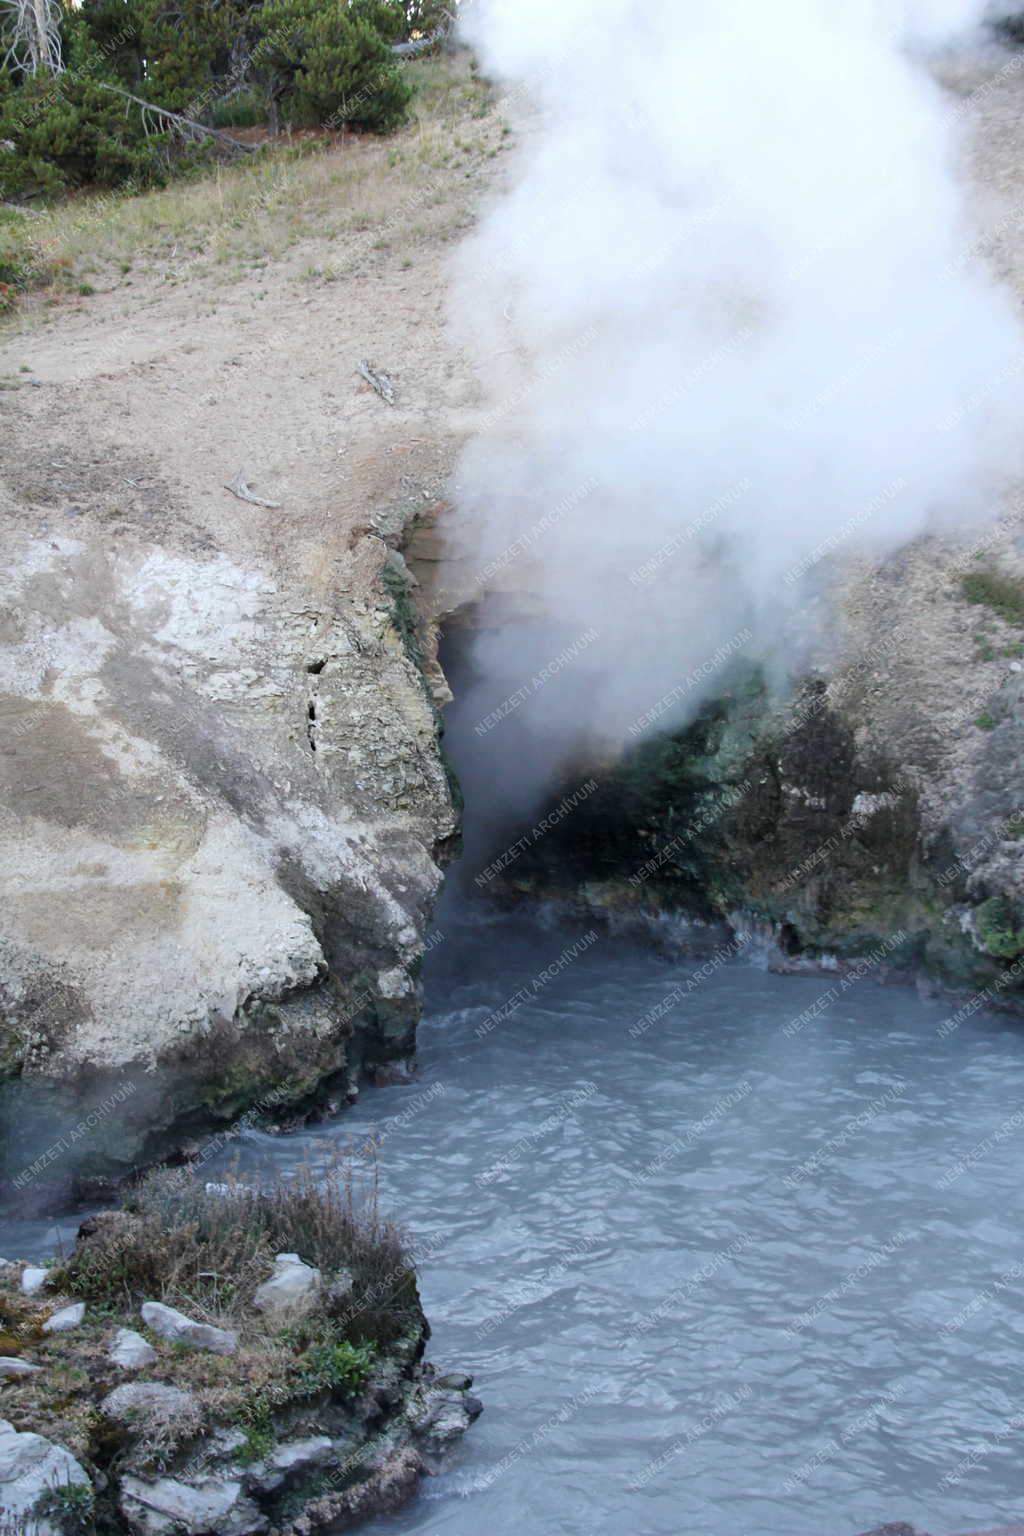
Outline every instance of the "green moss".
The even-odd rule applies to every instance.
[[[998,723],[989,711],[983,711],[975,720],[975,724],[978,728],[986,731],[990,731],[995,729]]]
[[[408,575],[387,560],[381,572],[382,583],[391,601],[392,621],[407,655],[423,678],[425,659],[419,637],[417,618],[410,594],[411,586]]]
[[[978,936],[988,953],[997,959],[1014,960],[1024,952],[1024,927],[1018,926],[1018,916],[1006,899],[999,896],[994,896],[983,902],[976,912],[976,929]]]
[[[973,604],[986,606],[1006,622],[1024,628],[1024,581],[992,570],[969,573],[961,578],[961,591],[964,598]]]

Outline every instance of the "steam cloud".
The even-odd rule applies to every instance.
[[[1012,304],[972,251],[961,172],[963,115],[930,75],[923,48],[981,21],[981,0],[472,0],[463,26],[484,64],[526,106],[511,181],[461,254],[454,322],[482,370],[488,415],[461,462],[452,541],[489,586],[517,592],[536,623],[494,628],[477,641],[475,707],[482,718],[524,691],[531,742],[515,767],[519,777],[551,773],[580,745],[628,743],[637,720],[671,694],[657,726],[677,724],[717,683],[712,659],[747,634],[746,651],[777,670],[800,663],[800,633],[814,628],[809,601],[833,553],[883,555],[923,532],[974,525],[997,513],[1001,491],[1020,468],[1022,336]],[[535,683],[542,667],[591,630],[598,636],[557,678]]]

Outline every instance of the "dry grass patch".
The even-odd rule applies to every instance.
[[[103,1213],[87,1225],[73,1253],[54,1272],[52,1284],[70,1297],[113,1311],[135,1313],[144,1300],[158,1300],[208,1322],[264,1337],[268,1326],[253,1310],[254,1291],[272,1274],[275,1253],[294,1252],[329,1278],[343,1272],[352,1282],[334,1290],[327,1284],[320,1304],[324,1317],[358,1342],[382,1344],[403,1333],[418,1308],[412,1262],[400,1231],[379,1213],[374,1165],[356,1170],[352,1160],[334,1151],[325,1173],[318,1177],[305,1165],[291,1179],[241,1183],[236,1178],[209,1190],[186,1170],[163,1170],[149,1177],[126,1198],[120,1211]]]
[[[497,116],[492,92],[468,54],[441,55],[404,65],[416,88],[410,123],[389,139],[349,136],[327,143],[308,140],[263,147],[256,156],[144,194],[84,195],[67,200],[30,220],[14,213],[0,232],[0,271],[5,239],[18,253],[18,267],[36,288],[79,287],[88,276],[107,286],[131,283],[140,271],[155,272],[171,284],[200,275],[226,281],[247,269],[280,261],[297,243],[326,237],[347,243],[335,263],[339,276],[368,264],[377,252],[436,236],[451,238],[469,221],[466,168],[499,151],[506,131]],[[24,251],[34,253],[26,267]]]

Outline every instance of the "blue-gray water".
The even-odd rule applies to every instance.
[[[938,1535],[1024,1519],[1024,1025],[978,1012],[944,1033],[952,1008],[862,980],[828,1000],[829,979],[776,978],[737,961],[686,987],[696,961],[671,964],[606,938],[564,960],[584,933],[501,924],[454,932],[431,956],[417,1086],[371,1091],[337,1123],[292,1137],[247,1136],[241,1160],[291,1166],[304,1154],[323,1157],[322,1138],[378,1135],[385,1197],[416,1240],[435,1360],[473,1371],[486,1409],[450,1467],[404,1513],[369,1530],[470,1536],[849,1536],[885,1519],[909,1519]]]

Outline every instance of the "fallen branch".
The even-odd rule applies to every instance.
[[[250,488],[245,479],[243,471],[240,469],[233,481],[225,485],[226,489],[239,499],[262,508],[271,509],[279,509],[282,503],[261,497]]]
[[[391,52],[398,57],[413,57],[434,47],[439,40],[439,36],[429,36],[392,45]]]
[[[394,406],[396,402],[396,395],[394,387],[389,377],[371,367],[368,361],[363,358],[358,365],[355,371],[364,379],[387,404]]]
[[[224,146],[232,153],[254,153],[256,147],[242,142],[218,129],[208,127],[194,120],[146,101],[120,87],[107,82],[95,81],[96,87],[117,95],[138,107],[142,113],[144,132],[150,133],[149,119],[165,125],[184,140],[194,142],[200,139],[211,139]]]
[[[451,32],[453,18],[449,17],[435,32],[429,35],[391,45],[391,53],[399,57],[412,57],[427,51],[442,43],[446,42]]]

